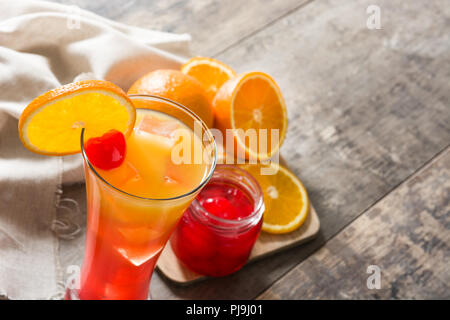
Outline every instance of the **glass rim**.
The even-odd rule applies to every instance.
[[[206,185],[213,175],[217,162],[217,146],[213,135],[203,120],[186,107],[172,100],[154,95],[138,94],[130,94],[129,96],[131,100],[138,98],[141,98],[153,101],[162,102],[178,108],[185,112],[195,120],[201,122],[202,128],[207,132],[209,140],[213,143],[213,161],[208,173],[197,186],[188,192],[177,196],[166,198],[156,198],[144,197],[133,194],[116,187],[101,176],[89,160],[85,152],[84,145],[84,136],[85,128],[82,128],[80,139],[81,145],[81,153],[84,160],[88,165],[89,169],[104,183],[108,186],[124,195],[141,200],[156,201],[167,201],[181,199],[194,194]],[[136,110],[151,110],[153,109],[140,108],[136,108]],[[163,113],[162,111],[157,111]]]
[[[237,171],[240,176],[246,178],[254,187],[257,195],[250,194],[251,197],[256,199],[253,211],[251,214],[241,219],[228,219],[222,218],[210,213],[199,203],[197,199],[194,199],[190,206],[194,208],[198,212],[194,212],[194,214],[200,213],[204,216],[214,221],[219,222],[224,224],[226,226],[219,226],[212,223],[207,223],[215,228],[224,230],[228,230],[235,227],[240,227],[244,228],[248,226],[254,222],[259,220],[262,216],[264,212],[265,207],[262,189],[257,181],[251,174],[244,170],[234,165],[225,164],[221,164],[216,168],[219,170],[232,170]],[[229,178],[230,174],[225,177]],[[213,173],[217,173],[217,169],[216,171]],[[214,179],[213,175],[211,179]]]

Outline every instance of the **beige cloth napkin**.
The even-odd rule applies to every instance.
[[[126,90],[141,75],[157,68],[177,68],[187,55],[190,38],[187,34],[179,35],[147,30],[116,23],[75,7],[40,1],[11,0],[0,0],[0,296],[6,296],[11,299],[43,299],[61,296],[62,271],[58,259],[58,238],[54,231],[56,212],[62,184],[83,180],[80,157],[49,157],[33,154],[25,149],[18,138],[17,119],[24,108],[33,98],[50,89],[77,79],[89,77],[110,80]]]

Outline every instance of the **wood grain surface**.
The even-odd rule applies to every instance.
[[[97,0],[59,0],[54,2],[77,6],[94,12],[108,18],[135,26],[169,32],[182,33],[189,33],[194,40],[191,46],[193,54],[212,56],[232,46],[244,38],[248,37],[269,25],[283,16],[301,7],[311,1],[305,0],[248,0],[244,1],[240,0],[224,1],[216,0]]]
[[[289,120],[288,136],[281,150],[292,170],[301,177],[317,210],[321,223],[321,232],[315,240],[305,245],[257,262],[228,277],[210,280],[187,287],[180,287],[154,274],[151,290],[155,299],[217,298],[252,299],[265,292],[262,297],[337,297],[321,288],[326,283],[310,280],[307,293],[287,293],[279,287],[288,286],[286,276],[292,283],[311,277],[310,273],[304,276],[298,268],[313,268],[301,262],[311,255],[308,261],[320,253],[312,254],[360,216],[369,228],[375,229],[378,219],[365,218],[368,209],[389,195],[448,146],[450,141],[450,22],[450,7],[440,0],[418,1],[402,1],[379,0],[382,29],[368,30],[366,8],[374,2],[367,0],[344,1],[332,0],[298,1],[231,1],[209,0],[195,1],[155,1],[84,0],[77,2],[80,6],[118,21],[160,30],[191,33],[193,53],[211,55],[228,63],[238,71],[261,70],[270,73],[279,84],[287,101]],[[399,229],[406,218],[399,217],[384,232],[384,237],[399,238],[402,233],[407,237],[416,236],[417,240],[405,239],[400,245],[427,240],[426,236],[442,241],[442,219],[435,219],[436,227],[423,229],[417,222],[418,230],[409,232]],[[417,275],[406,269],[399,269],[383,280],[389,282],[384,288],[399,287],[398,294],[379,293],[379,297],[406,297],[407,283]],[[448,269],[446,274],[427,278],[422,294],[416,290],[417,297],[446,297],[441,282],[448,274]],[[416,246],[406,246],[402,251],[380,251],[378,256],[397,261],[410,256],[421,262]],[[369,297],[364,288],[356,286],[353,279],[341,278],[341,282],[348,281],[346,293],[348,298]],[[394,191],[392,206],[399,208],[408,196],[404,193]],[[436,173],[428,181],[439,194],[446,194]],[[331,261],[322,267],[318,257],[313,266],[325,274],[334,270]],[[66,191],[73,195],[84,192],[83,187],[72,187]],[[442,270],[437,265],[424,268],[438,275]],[[340,236],[344,256],[347,243],[352,246],[344,236]],[[418,211],[406,205],[404,214],[412,215]],[[434,198],[437,204],[436,212],[441,212],[443,204]],[[370,241],[383,241],[382,237],[374,240],[375,234],[370,233]],[[441,165],[448,168],[448,160]],[[71,4],[75,1],[57,1]]]
[[[450,148],[401,185],[348,226],[315,254],[296,267],[258,298],[264,299],[345,299],[349,298],[366,299],[450,299]],[[367,284],[368,277],[367,268],[372,265],[380,267],[380,289],[368,289]]]

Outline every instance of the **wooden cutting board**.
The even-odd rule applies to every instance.
[[[262,231],[254,246],[247,264],[259,259],[281,251],[286,249],[306,242],[314,238],[318,233],[320,227],[320,223],[316,211],[311,204],[309,214],[304,224],[298,229],[288,234],[280,235],[269,234]],[[176,257],[171,248],[170,242],[168,243],[162,253],[157,264],[157,269],[167,278],[177,283],[187,285],[200,280],[208,278],[190,270],[181,263]]]

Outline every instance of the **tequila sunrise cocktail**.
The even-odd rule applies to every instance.
[[[137,109],[136,120],[134,130],[126,140],[126,155],[119,167],[107,170],[103,170],[93,165],[100,160],[92,158],[99,154],[89,152],[89,141],[82,141],[82,148],[85,165],[88,216],[85,255],[81,275],[81,289],[68,291],[68,298],[91,299],[147,299],[150,279],[157,260],[161,252],[186,208],[210,178],[215,166],[215,144],[211,134],[203,123],[191,112],[178,104],[157,97],[136,95],[130,97]]]

